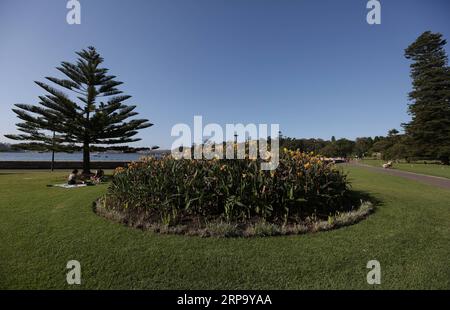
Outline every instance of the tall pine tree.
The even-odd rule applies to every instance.
[[[83,173],[90,174],[90,145],[109,145],[135,142],[141,139],[133,137],[138,133],[138,130],[152,126],[146,119],[128,119],[138,114],[135,110],[136,106],[128,106],[123,103],[132,96],[124,95],[117,87],[123,83],[115,80],[116,76],[108,75],[108,69],[100,67],[104,59],[97,52],[93,46],[76,53],[79,57],[76,63],[63,62],[57,69],[65,75],[66,79],[46,77],[46,79],[59,86],[71,91],[72,97],[61,91],[45,83],[35,82],[48,93],[39,97],[40,101],[38,105],[16,104],[13,110],[23,122],[16,125],[21,134],[5,135],[11,139],[25,141],[22,146],[26,148],[38,148],[45,149],[54,148],[58,145],[57,150],[83,149]]]
[[[412,151],[417,156],[429,157],[439,159],[445,164],[449,164],[450,150],[450,70],[448,66],[448,58],[444,49],[446,42],[439,33],[434,33],[427,31],[417,38],[418,39],[405,50],[405,57],[413,61],[411,65],[411,74],[413,90],[410,92],[409,97],[412,102],[409,105],[409,113],[412,117],[411,123],[404,124],[405,131]]]

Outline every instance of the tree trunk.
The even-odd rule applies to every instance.
[[[90,159],[89,140],[88,129],[86,126],[84,129],[83,157],[83,174],[85,175],[89,175],[91,174],[90,169]],[[86,109],[86,124],[89,124],[90,112],[92,106],[94,95],[95,97],[95,89],[93,86],[89,86],[88,89],[87,103],[88,102]]]
[[[88,175],[91,174],[90,169],[90,154],[89,143],[87,142],[85,142],[83,146],[83,173],[84,175]]]
[[[54,165],[55,155],[55,151],[53,148],[52,153],[51,168],[52,173],[54,170]]]
[[[52,154],[51,169],[52,173],[54,171],[54,167],[55,153],[55,131],[53,131],[52,148]]]

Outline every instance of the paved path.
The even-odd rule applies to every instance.
[[[352,166],[362,167],[372,171],[378,172],[406,178],[431,185],[443,188],[450,190],[450,179],[446,178],[421,174],[410,172],[394,169],[385,169],[381,167],[376,167],[356,162],[353,161],[348,164]]]

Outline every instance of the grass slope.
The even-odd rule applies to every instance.
[[[446,166],[438,164],[411,163],[401,162],[399,163],[394,163],[392,168],[396,169],[406,171],[423,174],[428,175],[441,177],[450,178],[450,166]],[[362,163],[377,167],[382,167],[382,164],[386,163],[386,161],[380,160],[374,160],[368,159],[361,161]]]
[[[154,234],[124,227],[97,216],[90,210],[92,201],[106,191],[106,185],[76,189],[46,188],[45,184],[62,182],[63,174],[59,172],[53,174],[41,172],[15,173],[0,173],[0,288],[17,289],[70,289],[74,288],[93,289],[314,289],[318,288],[329,289],[374,289],[366,281],[366,263],[374,258],[381,262],[383,283],[375,288],[394,289],[450,289],[450,205],[450,192],[391,176],[383,175],[351,167],[350,175],[355,189],[369,192],[383,202],[378,211],[359,224],[333,231],[297,236],[244,239],[218,239]],[[82,285],[74,287],[66,284],[66,262],[73,259],[80,260],[82,267]]]

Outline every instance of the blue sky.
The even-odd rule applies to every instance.
[[[165,0],[148,1],[82,0],[82,25],[67,25],[66,20],[66,0],[0,0],[0,135],[0,141],[9,141],[2,135],[14,132],[17,120],[11,108],[14,103],[35,103],[43,91],[32,82],[46,76],[60,76],[55,67],[62,61],[75,61],[74,52],[90,45],[95,46],[105,59],[105,66],[124,83],[122,89],[134,98],[128,102],[137,105],[141,115],[156,125],[139,133],[143,140],[135,145],[159,145],[164,148],[169,147],[175,138],[170,137],[171,127],[177,123],[192,124],[194,115],[202,115],[204,123],[279,123],[283,134],[288,136],[330,138],[384,135],[390,128],[400,128],[401,123],[407,121],[407,94],[410,89],[409,64],[402,51],[425,30],[440,32],[450,40],[450,2],[446,0],[398,0],[382,1],[382,25],[369,26],[366,22],[366,0],[327,1],[309,0]]]

